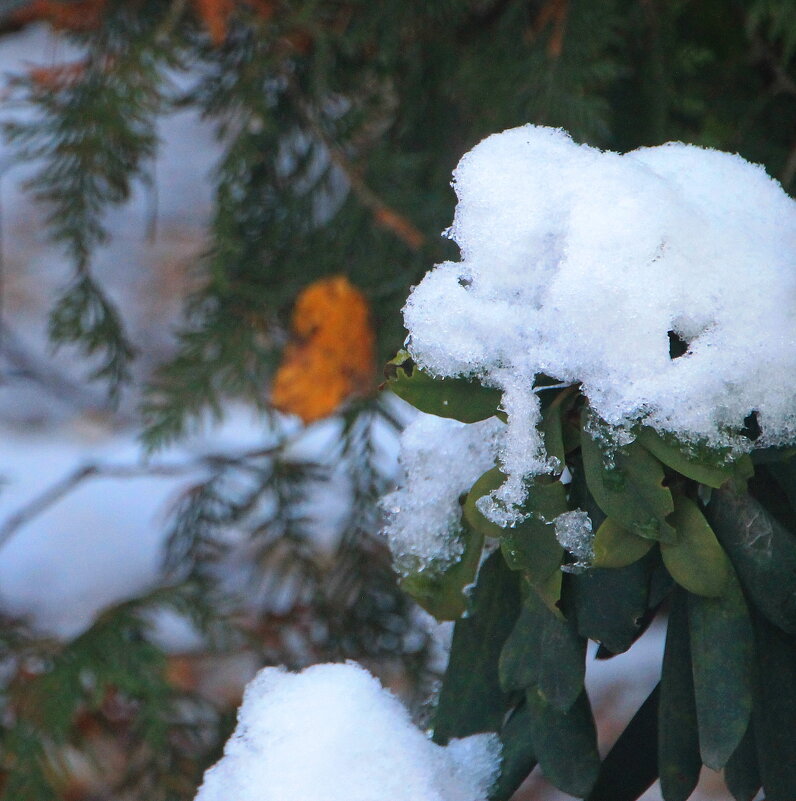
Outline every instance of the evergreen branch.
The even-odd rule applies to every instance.
[[[343,150],[327,135],[309,103],[300,97],[294,80],[291,85],[297,109],[308,128],[328,152],[330,160],[338,167],[345,176],[353,192],[363,206],[371,212],[377,224],[397,237],[412,251],[419,251],[425,243],[425,235],[408,219],[402,214],[388,205],[384,200],[369,187],[362,174],[361,170],[352,163]]]
[[[135,350],[126,337],[118,309],[108,298],[84,266],[78,272],[73,282],[64,290],[52,309],[49,322],[49,337],[56,347],[63,344],[76,344],[87,359],[101,353],[101,364],[91,372],[91,378],[107,381],[113,398],[117,394],[120,386],[130,378],[130,363],[134,357]]]
[[[63,247],[74,265],[75,277],[55,305],[50,322],[50,335],[55,344],[77,343],[86,357],[102,353],[102,362],[91,377],[107,381],[113,394],[129,377],[134,350],[126,336],[120,315],[90,272],[92,252],[110,238],[103,216],[108,208],[121,205],[129,199],[133,180],[147,181],[157,145],[155,118],[163,105],[165,80],[161,69],[167,56],[161,42],[153,40],[152,19],[141,23],[138,11],[114,2],[106,12],[108,18],[100,29],[85,37],[86,55],[74,63],[34,69],[13,78],[10,84],[34,113],[33,118],[5,123],[5,133],[21,159],[42,165],[26,184],[35,199],[48,209],[47,222],[49,237]],[[124,35],[117,35],[116,26],[125,26]]]

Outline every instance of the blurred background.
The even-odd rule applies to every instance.
[[[461,155],[489,133],[529,122],[564,127],[578,141],[621,151],[676,139],[730,151],[761,164],[791,192],[796,166],[796,10],[791,0],[381,0],[0,0],[0,478],[0,801],[175,801],[192,798],[205,768],[215,761],[232,727],[243,686],[260,666],[351,659],[363,662],[408,702],[421,724],[445,661],[446,632],[400,593],[381,539],[378,499],[397,479],[397,435],[412,413],[379,388],[382,364],[404,344],[400,310],[411,286],[434,264],[457,254],[442,233],[454,215],[450,175]],[[630,653],[588,665],[602,748],[608,748],[655,682],[660,666],[661,630],[654,625]],[[559,799],[535,773],[517,797]],[[701,798],[727,798],[720,776],[705,771]]]

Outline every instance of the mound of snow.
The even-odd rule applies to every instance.
[[[454,741],[444,748],[435,744],[413,725],[405,707],[365,670],[354,663],[316,665],[296,674],[277,668],[264,668],[247,687],[235,732],[226,745],[223,759],[207,772],[195,801],[382,801],[484,801],[499,766],[499,744],[495,735],[478,735]]]
[[[551,469],[535,424],[539,419],[539,402],[532,390],[535,375],[542,373],[563,382],[580,382],[593,410],[611,427],[625,435],[641,422],[689,443],[742,449],[746,441],[739,435],[746,417],[755,411],[763,434],[757,444],[776,445],[796,439],[796,268],[796,205],[764,170],[738,156],[677,143],[620,154],[575,144],[564,131],[528,125],[488,137],[462,158],[453,181],[459,201],[449,235],[461,246],[461,262],[437,265],[412,292],[404,309],[409,351],[420,366],[437,376],[471,376],[502,390],[510,425],[499,456],[508,479],[483,510],[498,523],[517,522],[528,476]],[[672,359],[669,345],[673,336],[686,345],[686,354]]]

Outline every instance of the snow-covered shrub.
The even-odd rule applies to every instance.
[[[404,309],[408,347],[387,366],[388,386],[423,412],[453,421],[421,418],[403,437],[404,485],[386,501],[389,540],[406,589],[437,618],[457,619],[449,665],[433,722],[436,742],[487,731],[500,732],[505,756],[491,799],[507,799],[536,763],[559,789],[590,801],[636,799],[658,775],[666,801],[684,801],[695,787],[702,764],[724,771],[729,788],[739,801],[750,801],[762,785],[769,801],[796,799],[796,451],[796,203],[762,169],[737,156],[678,143],[617,154],[575,144],[563,130],[525,126],[488,137],[462,159],[453,179],[459,202],[449,234],[461,248],[461,261],[439,264],[414,288]],[[590,705],[583,686],[586,643],[595,640],[605,658],[627,650],[661,609],[670,612],[661,681],[603,762],[599,757]]]

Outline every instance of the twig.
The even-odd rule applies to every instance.
[[[295,85],[292,85],[298,110],[313,134],[327,149],[330,159],[345,175],[352,190],[364,207],[372,212],[377,224],[390,231],[400,239],[412,250],[416,251],[421,249],[425,242],[425,236],[412,222],[381,199],[367,184],[363,178],[360,170],[350,160],[339,146],[331,141],[308,104],[298,96]]]
[[[68,474],[10,515],[0,527],[0,548],[4,546],[21,528],[54,505],[87,480],[95,478],[128,479],[151,476],[170,477],[185,475],[204,469],[239,465],[252,459],[273,456],[282,445],[273,447],[249,451],[237,456],[214,454],[201,456],[191,461],[174,463],[117,465],[96,463],[84,465]]]

